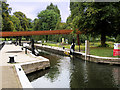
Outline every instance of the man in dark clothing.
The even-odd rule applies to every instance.
[[[70,55],[74,55],[73,54],[75,50],[75,45],[76,44],[72,43],[70,49]]]
[[[73,37],[73,43],[71,44],[70,51],[70,55],[74,55],[73,54],[75,50],[75,41]]]

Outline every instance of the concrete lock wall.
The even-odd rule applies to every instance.
[[[61,55],[66,55],[64,52],[65,50],[60,49],[62,50],[51,48],[52,47],[48,47],[36,46],[36,48],[40,48],[39,49],[47,51],[53,53]]]
[[[74,53],[74,57],[83,59],[84,60],[91,62],[100,63],[107,64],[116,65],[120,65],[120,58],[115,58],[107,57],[103,57],[91,55],[87,55],[84,53],[79,52],[75,51]],[[41,46],[37,46],[36,44],[36,47],[42,50],[48,51],[49,52],[58,54],[63,55],[67,55],[63,52],[66,51],[62,49],[58,49],[50,47],[47,47],[43,46],[45,47]],[[69,52],[68,50],[67,52]],[[87,52],[87,54],[88,54],[88,53]]]
[[[21,65],[26,75],[27,74],[28,74],[36,71],[50,67],[50,65],[49,61],[40,61],[42,62],[38,61],[40,62],[35,62]]]

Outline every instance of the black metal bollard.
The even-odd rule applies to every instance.
[[[23,50],[23,47],[20,49]]]
[[[14,56],[9,56],[9,62],[7,63],[15,63]]]

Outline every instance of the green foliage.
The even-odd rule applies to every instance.
[[[38,17],[39,21],[38,19],[39,25],[39,29],[42,30],[51,30],[49,29],[54,30],[59,19],[59,14],[58,14],[52,10],[43,10],[45,11],[41,11],[38,15]]]
[[[13,14],[10,18],[10,19],[13,23],[14,24],[14,28],[13,31],[20,31],[21,29],[20,21],[19,18],[18,18],[14,15]]]
[[[32,19],[28,18],[27,19],[29,24],[28,25],[28,30],[30,30],[30,32],[33,28],[33,23]]]
[[[15,12],[14,15],[20,20],[21,30],[22,31],[27,31],[29,26],[29,22],[25,14],[21,12]]]
[[[119,33],[119,28],[120,18],[119,20],[120,14],[119,15],[120,11],[120,8],[119,3],[113,2],[115,3],[110,2],[112,3],[107,3],[103,2],[99,3],[93,2],[89,3],[77,2],[71,2],[70,5],[71,15],[72,23],[73,27],[79,29],[80,31],[84,31],[86,33],[90,33],[96,35],[101,35],[101,45],[103,46],[107,45],[105,44],[106,38],[106,36],[117,35],[115,34]]]
[[[28,30],[28,27],[30,27],[29,21],[26,17],[25,14],[24,14],[21,12],[15,12],[14,15],[13,14],[12,16],[8,14],[11,13],[12,8],[9,8],[9,4],[5,3],[7,2],[2,2],[2,20],[3,18],[2,23],[3,23],[2,28],[3,31],[24,31]]]
[[[61,22],[60,13],[59,8],[58,10],[57,6],[54,6],[51,2],[50,6],[47,6],[46,10],[41,11],[38,15],[38,18],[34,19],[33,29],[36,30],[55,30],[59,23]],[[34,35],[35,39],[39,40],[39,39],[43,40],[47,39],[45,40],[49,39],[47,40],[53,40],[54,36],[50,35],[46,35],[48,36],[38,36],[37,39]]]
[[[55,29],[60,30],[67,29],[68,27],[69,26],[65,23],[63,23],[59,22],[59,24],[58,22]]]
[[[60,17],[60,11],[57,6],[56,4],[56,6],[51,3],[49,6],[47,6],[46,10],[52,10],[58,14],[59,14]]]
[[[120,35],[118,34],[115,41],[116,43],[120,43]]]
[[[10,21],[10,17],[9,13],[11,12],[11,8],[9,8],[9,4],[5,3],[7,2],[2,2],[2,22],[3,26],[2,24],[2,30],[5,31],[10,31],[14,30],[14,26],[12,21]]]

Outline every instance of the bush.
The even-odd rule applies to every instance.
[[[117,35],[115,42],[118,43],[120,43],[120,35]]]
[[[96,47],[110,47],[110,45],[106,44],[104,45],[106,46],[99,45]]]

